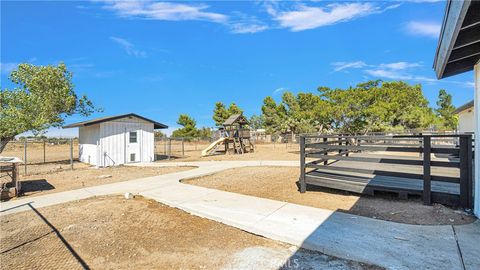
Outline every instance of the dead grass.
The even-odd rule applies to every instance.
[[[43,208],[37,210],[4,216],[1,220],[0,257],[3,269],[82,269],[81,264],[92,269],[240,269],[277,269],[286,262],[307,269],[315,268],[356,269],[379,269],[376,267],[329,257],[317,252],[301,250],[286,244],[250,234],[241,230],[206,219],[194,216],[182,211],[139,197],[129,200],[116,196],[94,198]]]
[[[299,168],[283,167],[249,167],[247,168],[238,168],[225,171],[212,175],[186,180],[185,183],[211,188],[254,196],[337,211],[345,212],[357,215],[403,223],[414,224],[462,224],[474,222],[475,218],[463,212],[437,204],[430,206],[423,205],[420,199],[414,200],[400,200],[386,194],[380,197],[358,196],[350,193],[318,188],[312,188],[304,194],[299,193],[296,183],[299,177]]]

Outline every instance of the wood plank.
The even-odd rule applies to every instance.
[[[342,150],[363,151],[381,151],[402,152],[422,152],[422,148],[420,147],[402,147],[380,146],[367,146],[345,145],[321,145],[319,146],[308,146],[306,147],[315,148],[327,149],[336,150]]]
[[[392,171],[372,169],[366,169],[349,167],[333,166],[335,165],[328,166],[312,163],[308,163],[305,167],[311,168],[315,168],[319,171],[325,170],[329,171],[352,172],[377,175],[390,176],[415,179],[423,179],[423,174],[408,173],[404,172]],[[460,179],[457,177],[442,176],[436,175],[432,175],[431,177],[433,181],[445,182],[460,183]]]
[[[328,180],[334,182],[339,182],[363,186],[367,185],[372,188],[381,188],[387,191],[391,189],[392,191],[399,190],[421,192],[423,189],[423,181],[419,179],[411,179],[398,177],[358,174],[353,173],[347,174],[333,173],[313,171],[306,174],[305,179],[320,178],[324,180]],[[431,188],[432,192],[446,193],[448,194],[459,195],[459,184],[433,181],[431,183]]]

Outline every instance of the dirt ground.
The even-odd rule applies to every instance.
[[[198,145],[197,150],[196,150],[190,146],[185,151],[185,156],[180,155],[183,153],[177,151],[172,154],[170,161],[213,161],[236,160],[299,160],[299,148],[298,144],[284,143],[278,143],[272,144],[255,144],[255,152],[251,153],[246,153],[241,155],[223,154],[214,155],[203,157],[201,155],[201,151],[209,145],[206,144],[202,145]],[[161,152],[157,151],[157,157],[163,161],[168,157]]]
[[[296,183],[299,177],[299,169],[288,167],[250,167],[246,168],[238,168],[225,171],[212,175],[186,180],[185,183],[211,188],[265,198],[338,211],[379,219],[402,223],[431,225],[438,224],[463,224],[475,221],[474,217],[460,210],[449,208],[439,204],[428,206],[424,205],[420,199],[399,200],[393,195],[386,194],[374,197],[364,196],[358,196],[351,193],[311,187],[303,194],[299,193]]]
[[[138,197],[127,201],[119,196],[93,198],[29,211],[5,216],[0,220],[1,227],[0,258],[2,269],[151,269],[275,269],[283,268],[318,269],[380,269],[377,267],[330,257],[320,253],[298,249],[293,246],[254,235],[232,227],[206,219],[194,216],[180,210]]]
[[[34,174],[35,175],[20,176],[23,196],[33,196],[69,190],[77,189],[90,186],[94,186],[146,177],[171,173],[183,171],[192,169],[194,167],[170,167],[166,168],[154,167],[137,167],[121,166],[101,168],[90,167],[86,165],[72,170],[67,169]],[[0,180],[6,181],[7,177],[2,177]]]

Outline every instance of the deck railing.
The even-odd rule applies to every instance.
[[[416,135],[370,136],[320,135],[300,135],[300,163],[301,167],[300,184],[300,191],[305,193],[307,184],[315,184],[315,180],[309,181],[309,176],[317,171],[326,171],[334,174],[345,173],[377,175],[407,179],[418,179],[423,180],[423,189],[420,190],[424,203],[429,205],[433,202],[444,202],[448,200],[447,204],[458,204],[465,208],[471,208],[473,203],[472,188],[472,176],[473,156],[472,145],[473,139],[471,134],[464,134],[460,135]],[[362,168],[356,168],[349,166],[329,166],[338,161],[348,161],[383,164],[421,166],[421,173],[406,172],[404,167],[389,166],[389,170],[368,168],[368,164]],[[458,184],[459,189],[458,196],[451,196],[447,194],[432,193],[432,181],[452,183]],[[448,175],[432,174],[432,167],[454,168],[459,170],[458,177]],[[394,152],[407,153],[418,153],[418,155],[409,154],[401,156],[392,156],[384,157]],[[384,152],[382,157],[368,157],[372,151],[378,154],[378,150]],[[431,158],[432,154],[446,157],[440,160]],[[362,155],[356,155],[351,153],[362,153]]]

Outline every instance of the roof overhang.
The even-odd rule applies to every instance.
[[[466,1],[448,0],[447,4],[434,62],[434,68],[438,79],[440,79],[472,70],[474,66],[480,59],[480,1],[464,0]]]
[[[135,117],[154,124],[154,129],[164,129],[168,128],[168,126],[163,124],[133,113],[128,113],[130,114],[126,114],[114,116],[104,117],[90,120],[71,124],[69,125],[63,126],[63,128],[72,128],[85,126],[89,126],[101,123],[115,120],[125,118],[130,118]]]
[[[465,104],[464,104],[456,109],[455,112],[457,114],[466,110],[471,109],[474,107],[474,100],[473,100],[469,102]]]

